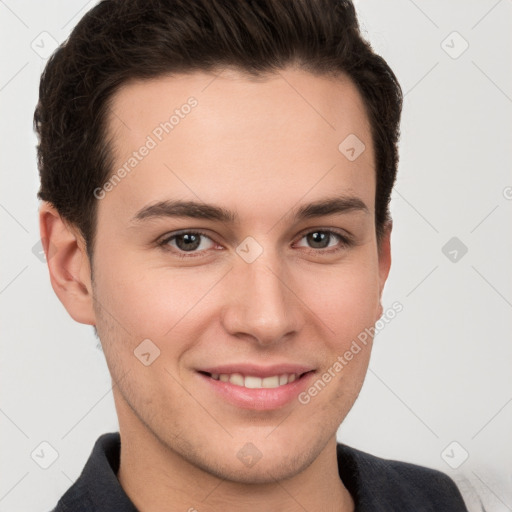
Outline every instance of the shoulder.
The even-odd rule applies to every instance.
[[[395,512],[412,510],[426,512],[430,511],[443,512],[468,512],[459,490],[451,478],[441,471],[409,463],[381,458],[343,444],[337,444],[338,465],[341,479],[354,497],[358,506],[357,510],[393,511]]]
[[[87,488],[84,488],[80,480],[74,483],[61,498],[55,507],[49,512],[88,512],[96,510],[92,502]]]
[[[120,437],[119,432],[102,434],[97,440],[87,461],[80,475],[58,502],[56,506],[51,512],[92,512],[96,511],[109,512],[138,512],[120,485],[116,475],[119,467],[120,455]]]

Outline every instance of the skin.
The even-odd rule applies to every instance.
[[[354,511],[354,502],[338,475],[335,434],[359,394],[369,363],[371,341],[305,406],[295,400],[273,411],[243,410],[223,400],[198,376],[197,367],[246,361],[266,365],[288,362],[312,365],[319,377],[344,353],[360,332],[374,324],[382,314],[381,297],[390,266],[390,222],[379,246],[376,239],[374,151],[362,98],[350,80],[340,75],[335,81],[289,67],[259,81],[227,68],[216,76],[200,72],[126,84],[113,98],[109,129],[115,142],[116,163],[121,166],[155,128],[193,95],[199,104],[111,191],[98,202],[97,236],[93,261],[89,262],[82,237],[46,202],[40,208],[41,237],[57,249],[48,262],[52,287],[74,320],[96,326],[111,375],[122,443],[119,481],[138,509],[144,512],[162,511],[172,503],[175,510],[314,511]],[[216,204],[239,214],[234,224],[202,219],[161,217],[135,223],[130,220],[143,206],[165,199],[193,200]],[[335,195],[355,196],[364,202],[369,211],[351,211],[298,221],[292,215],[299,206]],[[164,236],[185,229],[202,229],[207,235],[193,257],[179,259],[176,240],[163,249],[156,244]],[[326,248],[313,245],[306,234],[322,228],[350,235],[354,243],[345,247],[334,234]],[[337,147],[352,132],[367,146],[364,152],[351,163]],[[132,352],[146,338],[160,348],[160,356],[147,367]],[[250,235],[264,250],[254,262],[246,263],[235,250]],[[263,456],[252,468],[242,464],[236,453],[250,441]]]

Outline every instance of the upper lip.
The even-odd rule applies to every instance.
[[[308,365],[286,363],[269,366],[261,366],[253,364],[243,363],[238,364],[227,364],[216,366],[200,368],[197,371],[213,374],[231,374],[238,373],[247,376],[266,377],[287,374],[295,374],[299,375],[314,370],[314,368]]]

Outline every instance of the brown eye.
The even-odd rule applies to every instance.
[[[331,233],[323,231],[316,231],[306,235],[306,239],[312,248],[320,249],[329,247],[329,243],[332,238]]]
[[[175,236],[176,246],[181,250],[188,251],[192,251],[196,249],[200,246],[201,239],[201,235],[191,233],[187,233],[182,235]]]
[[[306,241],[306,245],[301,245],[304,247],[321,251],[325,249],[333,248],[335,251],[324,251],[327,252],[335,252],[336,247],[341,248],[350,245],[350,241],[345,237],[338,233],[331,230],[314,230],[307,233],[302,236],[301,239]]]
[[[162,240],[159,245],[166,249],[170,250],[177,253],[199,253],[204,252],[213,247],[214,243],[208,236],[200,232],[188,231],[171,235]]]

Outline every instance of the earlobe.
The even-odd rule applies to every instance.
[[[49,202],[43,202],[40,208],[39,215],[40,234],[47,261],[52,287],[59,299],[73,319],[78,322],[91,325],[95,325],[91,279],[90,265],[84,240],[78,230],[63,220],[55,208]]]

